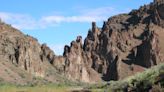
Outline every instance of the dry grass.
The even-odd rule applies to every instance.
[[[137,75],[132,76],[120,81],[110,82],[111,83],[110,86],[107,86],[108,92],[113,92],[111,91],[115,90],[115,92],[119,92],[127,88],[127,87],[135,89],[139,89],[137,88],[140,87],[143,89],[147,89],[150,86],[156,85],[155,84],[157,81],[160,75],[164,75],[164,63],[159,65],[158,65],[149,69],[148,69],[145,71],[141,73],[135,74]],[[160,82],[160,83],[163,83],[163,76],[162,79]],[[160,84],[162,85],[164,84]]]
[[[68,91],[69,87],[65,86],[50,85],[38,86],[30,87],[24,86],[26,87],[21,87],[10,85],[4,85],[0,86],[0,92],[68,92],[69,90]]]

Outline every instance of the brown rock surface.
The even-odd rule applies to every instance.
[[[55,56],[52,50],[49,49],[45,44],[41,45],[38,43],[37,39],[34,38],[30,36],[22,34],[19,30],[15,29],[9,25],[6,24],[2,22],[0,22],[0,67],[1,71],[0,72],[0,80],[18,84],[24,84],[29,82],[33,82],[33,79],[39,77],[43,78],[47,81],[55,82],[57,81],[59,77],[57,77],[55,69],[51,64],[54,59]]]
[[[75,78],[79,79],[83,79],[79,77],[75,77],[80,75],[79,67],[86,67],[93,68],[98,74],[96,75],[101,75],[103,80],[115,80],[122,79],[126,77],[134,74],[137,72],[141,72],[145,70],[145,69],[155,65],[160,64],[163,58],[164,46],[162,39],[164,39],[164,25],[163,27],[164,21],[164,16],[163,12],[164,8],[164,1],[162,0],[155,0],[154,2],[148,5],[141,6],[139,10],[134,10],[128,14],[122,14],[109,18],[108,21],[105,21],[102,28],[97,27],[95,22],[92,23],[92,27],[89,31],[87,37],[85,38],[84,45],[81,44],[82,41],[74,41],[72,42],[70,48],[69,46],[65,46],[64,56],[69,63],[70,65],[69,66],[65,66],[66,71],[66,73],[67,71],[69,76],[70,72],[76,72],[77,74],[78,75],[74,74],[74,79]],[[89,78],[86,74],[85,79]],[[93,79],[96,77],[92,78]]]
[[[64,72],[64,76],[65,74],[69,79],[78,81],[89,82],[91,83],[100,81],[100,77],[98,73],[93,69],[89,66],[88,67],[88,63],[87,59],[88,60],[83,50],[82,45],[82,37],[80,36],[78,36],[76,40],[71,42],[71,46],[69,47],[70,46],[65,46],[64,51],[65,49],[63,57],[56,57],[56,60],[54,60],[54,64],[56,64],[53,66],[57,67],[58,70],[63,70],[60,72]],[[61,66],[63,67],[58,67]],[[60,63],[61,62],[63,63]]]

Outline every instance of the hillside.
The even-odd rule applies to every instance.
[[[111,81],[105,84],[103,84],[93,85],[88,88],[88,90],[92,90],[94,89],[101,90],[101,92],[163,92],[164,90],[164,64],[160,64],[162,65],[158,65],[146,70],[147,71],[141,72],[143,73],[138,73],[133,76],[131,76],[119,81]]]
[[[2,22],[0,22],[0,71],[0,82],[3,83],[8,83],[20,85],[24,85],[36,83],[40,81],[42,79],[41,83],[42,82],[45,83],[54,82],[56,83],[68,81],[66,79],[59,74],[51,64],[51,58],[55,57],[52,50],[51,50],[44,44],[42,45],[38,43],[37,39],[34,38],[28,35],[25,35],[18,30]]]

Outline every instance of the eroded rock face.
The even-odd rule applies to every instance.
[[[13,29],[6,28],[8,27],[5,24],[5,27],[4,25],[2,30],[1,28],[1,32],[0,37],[1,37],[0,44],[1,44],[0,46],[1,56],[5,58],[7,60],[5,61],[10,61],[14,64],[17,64],[24,69],[35,74],[39,76],[39,75],[42,76],[44,75],[42,71],[41,72],[41,67],[36,65],[35,70],[33,66],[35,62],[32,62],[30,61],[37,60],[36,62],[40,62],[37,56],[38,52],[41,51],[39,44],[36,43],[36,39],[35,41],[32,37],[28,36],[25,37],[22,33],[15,31],[17,30],[9,31]]]
[[[87,58],[83,50],[82,45],[82,37],[80,36],[78,36],[76,40],[71,42],[71,46],[69,47],[70,46],[65,46],[64,51],[65,49],[64,53],[63,58],[61,61],[59,60],[61,57],[56,58],[56,61],[55,59],[54,64],[58,63],[59,64],[54,66],[56,67],[60,70],[61,69],[65,70],[64,71],[64,75],[68,76],[66,77],[72,80],[81,81],[91,83],[100,81],[100,77],[96,71],[90,67],[88,65]],[[59,63],[58,61],[62,62],[64,63]],[[63,67],[58,67],[58,66],[62,66]]]
[[[154,4],[155,8],[154,8],[156,16],[156,19],[158,20],[156,20],[160,26],[161,25],[163,28],[164,26],[164,12],[163,14],[164,6],[164,1],[162,0],[154,0]]]
[[[49,49],[45,44],[41,45],[38,43],[37,39],[34,38],[30,36],[22,34],[19,30],[15,29],[9,25],[8,25],[4,23],[0,22],[0,64],[4,64],[2,65],[7,67],[5,71],[10,70],[13,77],[14,78],[3,77],[3,72],[0,77],[1,78],[5,81],[9,79],[12,79],[8,82],[14,81],[17,83],[16,81],[21,80],[23,80],[19,82],[21,83],[19,84],[24,83],[30,80],[32,80],[33,77],[39,77],[46,78],[47,76],[47,70],[50,68],[54,69],[53,68],[53,66],[51,64],[55,56],[52,50]],[[17,70],[18,71],[22,71],[22,74],[18,74]],[[13,70],[10,66],[11,63],[13,68]],[[24,76],[24,77],[20,78],[18,78],[22,76]],[[27,73],[28,73],[27,75],[25,74]],[[27,79],[24,78],[29,78]],[[13,71],[13,75],[12,73]],[[5,74],[4,75],[5,77]]]
[[[120,15],[109,18],[108,21],[105,21],[102,28],[97,27],[95,22],[92,23],[92,27],[88,32],[88,34],[84,41],[84,46],[79,39],[80,37],[77,38],[77,40],[72,42],[70,48],[69,46],[65,46],[64,56],[67,62],[69,62],[67,67],[65,65],[66,70],[65,71],[69,74],[68,72],[78,72],[79,74],[78,75],[70,76],[75,78],[76,79],[81,79],[79,75],[83,73],[79,73],[80,71],[84,69],[78,67],[88,67],[93,69],[96,71],[98,76],[100,73],[102,79],[107,81],[112,80],[118,80],[134,74],[137,72],[141,72],[145,70],[146,69],[158,64],[163,60],[162,55],[163,57],[163,45],[164,47],[162,40],[163,39],[162,34],[164,34],[163,24],[163,0],[155,0],[154,2],[149,5],[142,6],[139,10],[134,10],[128,14],[120,14]],[[86,79],[87,77],[88,79],[88,75],[84,74]]]

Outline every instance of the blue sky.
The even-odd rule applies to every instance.
[[[154,0],[1,0],[0,11],[0,18],[7,23],[21,30],[23,33],[28,34],[37,38],[40,43],[45,43],[56,52],[54,53],[60,55],[63,53],[63,48],[65,44],[69,45],[71,41],[76,39],[76,36],[80,35],[84,38],[86,37],[88,30],[91,26],[91,21],[96,21],[98,26],[101,27],[104,20],[105,21],[106,20],[111,16],[121,13],[126,13],[130,11],[132,9],[137,9],[142,5],[147,4],[153,1]]]

